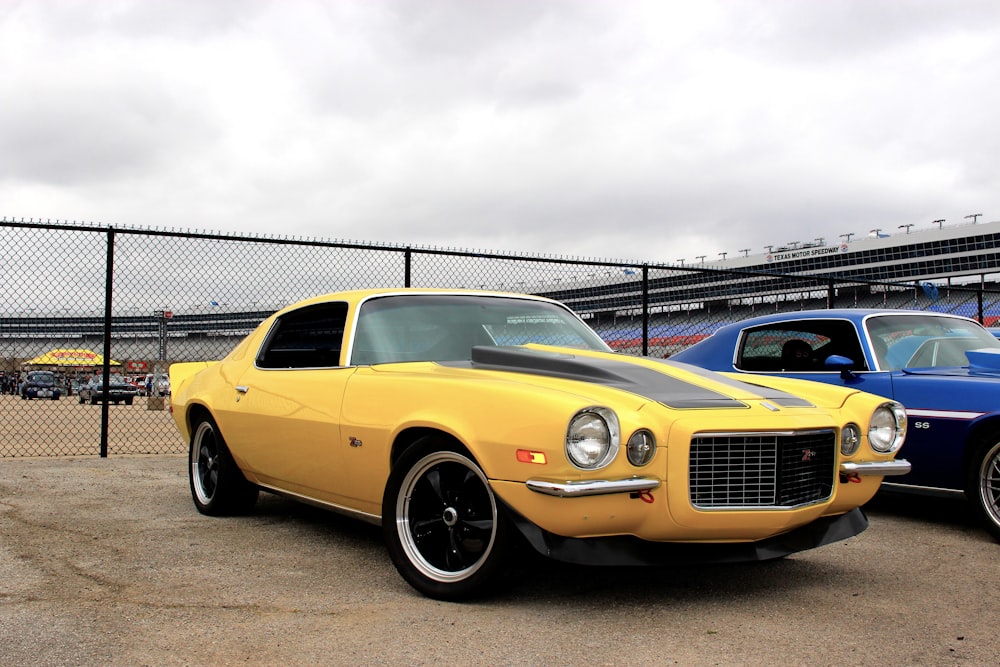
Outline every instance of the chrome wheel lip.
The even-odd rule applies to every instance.
[[[436,582],[445,584],[463,581],[474,575],[486,562],[496,543],[498,513],[496,499],[487,479],[477,465],[468,458],[455,452],[447,451],[433,452],[419,460],[408,472],[403,480],[396,499],[395,526],[401,547],[407,559],[421,575]],[[443,463],[459,463],[473,473],[483,485],[490,503],[492,526],[488,543],[474,563],[468,567],[458,570],[444,570],[434,565],[423,555],[410,529],[410,504],[414,488],[428,471]],[[450,506],[443,511],[442,522],[447,524],[448,520],[457,516],[456,510]]]
[[[1000,442],[998,442],[985,454],[979,473],[979,494],[981,503],[991,522],[1000,528]]]
[[[215,431],[209,423],[203,421],[195,431],[192,441],[190,456],[190,470],[192,486],[199,502],[203,505],[207,505],[213,500],[217,487],[219,459],[218,443],[216,439]],[[214,474],[215,481],[211,489],[206,488],[206,477],[211,478]]]

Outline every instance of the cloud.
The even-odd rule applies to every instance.
[[[4,215],[240,231],[658,261],[763,251],[762,246],[888,227],[981,213],[990,221],[1000,183],[993,161],[999,147],[992,116],[1000,73],[1000,7],[990,2],[703,2],[500,2],[451,0],[363,2],[225,2],[163,1],[53,2],[0,7],[0,199]]]

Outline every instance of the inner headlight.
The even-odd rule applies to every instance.
[[[868,435],[871,448],[880,453],[889,453],[897,451],[901,446],[905,437],[906,425],[906,417],[904,408],[901,404],[894,402],[885,402],[874,411],[870,422]]]
[[[629,462],[636,466],[646,466],[652,459],[656,450],[656,445],[655,438],[651,432],[645,429],[640,429],[631,435],[626,444],[627,455]]]
[[[861,431],[857,424],[850,423],[845,425],[841,432],[841,453],[845,456],[850,456],[857,452],[861,441]]]
[[[601,407],[590,407],[580,411],[571,419],[568,427],[565,448],[568,459],[574,466],[584,469],[595,469],[605,466],[613,460],[620,443],[620,432],[618,419],[614,411]]]

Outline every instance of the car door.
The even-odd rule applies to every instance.
[[[338,480],[343,476],[340,416],[345,386],[354,369],[342,366],[341,357],[347,309],[346,303],[336,302],[308,306],[289,313],[276,320],[256,356],[254,363],[237,379],[234,402],[226,416],[225,434],[236,457],[263,484],[327,502],[338,502]]]

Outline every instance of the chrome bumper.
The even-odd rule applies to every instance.
[[[890,476],[905,475],[911,471],[911,465],[908,461],[900,459],[901,460],[873,462],[862,462],[858,463],[850,462],[845,462],[840,464],[840,472],[844,474],[855,474],[861,476]]]
[[[562,497],[574,497],[647,491],[657,488],[660,484],[660,480],[653,478],[634,477],[620,480],[604,480],[570,481],[560,482],[535,479],[526,481],[526,485],[530,490],[547,495]]]
[[[527,488],[538,493],[560,497],[577,497],[623,493],[635,493],[655,489],[661,484],[659,479],[644,477],[634,477],[618,480],[558,481],[535,479],[526,481]],[[911,466],[907,460],[897,460],[893,461],[865,462],[841,462],[839,469],[841,473],[863,476],[893,476],[904,475],[910,472]]]

